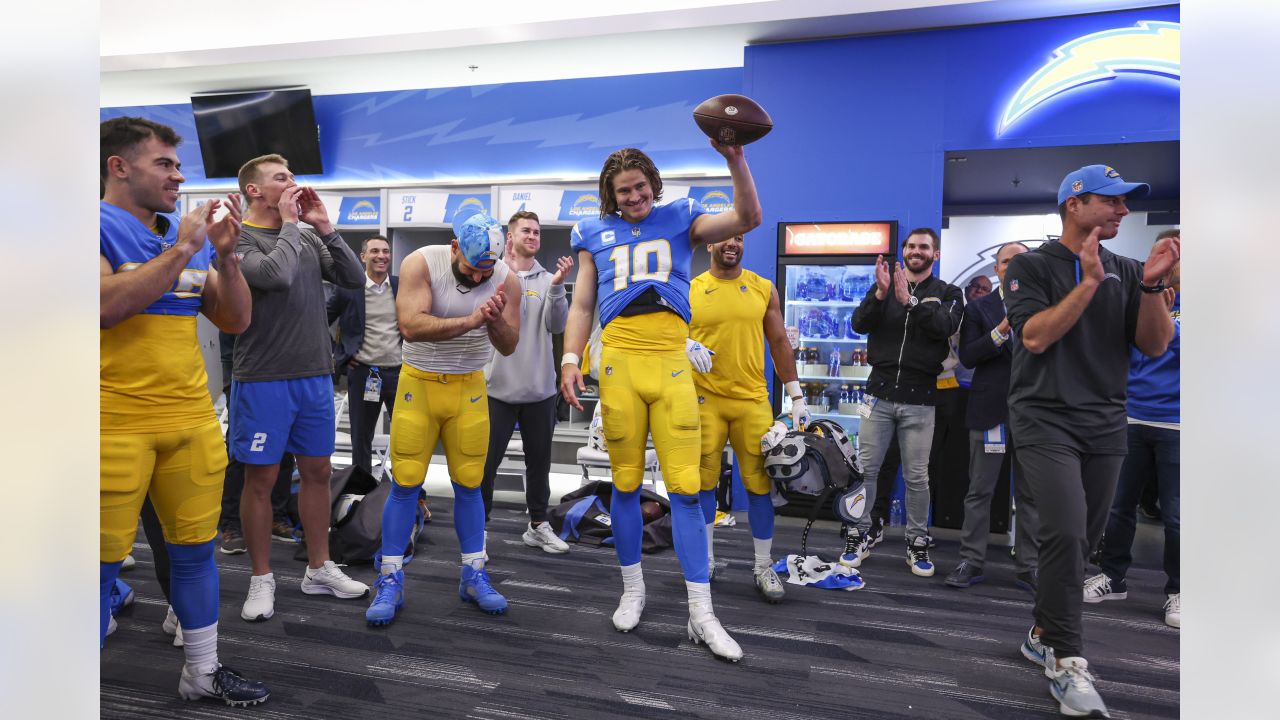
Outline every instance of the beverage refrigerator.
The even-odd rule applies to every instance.
[[[853,438],[858,433],[858,406],[863,400],[866,380],[870,371],[866,355],[866,337],[852,330],[852,316],[861,300],[875,284],[874,272],[877,255],[886,255],[891,262],[896,254],[897,223],[893,221],[841,221],[833,222],[779,222],[777,278],[784,322],[795,358],[800,385],[813,418],[834,420]],[[774,400],[775,415],[788,415],[792,405],[775,370]]]

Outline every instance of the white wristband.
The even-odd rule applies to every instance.
[[[579,366],[581,362],[581,358],[577,355],[572,353],[564,353],[562,357],[561,365],[570,364],[575,366]]]
[[[784,388],[787,393],[788,397],[793,399],[803,397],[798,380],[793,380],[784,384]]]

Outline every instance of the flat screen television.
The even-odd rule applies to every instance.
[[[311,93],[306,87],[199,94],[191,98],[195,122],[206,178],[235,177],[243,163],[260,155],[276,153],[286,158],[293,173],[297,175],[323,174],[323,168],[319,144],[319,130],[316,122]]]

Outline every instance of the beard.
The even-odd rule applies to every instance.
[[[725,268],[732,268],[736,267],[741,263],[742,257],[740,252],[732,259],[727,259],[722,251],[715,254],[715,260],[718,265]]]
[[[475,288],[487,281],[490,276],[486,276],[479,281],[476,281],[464,274],[460,271],[458,259],[455,257],[451,262],[451,268],[456,281],[461,285],[468,288]]]
[[[917,257],[913,257],[906,260],[904,264],[907,270],[917,273],[925,271],[929,269],[933,262],[932,258],[926,259]]]

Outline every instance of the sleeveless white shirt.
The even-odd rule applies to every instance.
[[[509,271],[509,266],[501,260],[496,263],[493,274],[477,287],[467,288],[458,284],[451,267],[452,253],[449,245],[423,247],[416,251],[422,254],[426,262],[432,289],[432,304],[431,315],[441,318],[454,318],[471,314],[502,287]],[[405,342],[403,346],[404,362],[422,371],[450,374],[463,374],[483,369],[492,357],[494,350],[486,329],[482,326],[451,339],[440,341]]]

